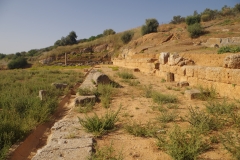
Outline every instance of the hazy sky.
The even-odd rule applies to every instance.
[[[59,39],[63,36],[67,36],[71,31],[75,31],[78,37],[77,39],[89,38],[91,36],[95,36],[102,33],[106,29],[111,28],[117,32],[121,32],[133,28],[143,25],[148,18],[156,18],[160,24],[170,22],[173,16],[180,15],[184,17],[193,14],[194,10],[197,10],[200,14],[205,8],[216,9],[220,10],[225,5],[232,7],[236,4],[240,2],[240,0],[0,0],[0,53],[9,54],[24,51],[28,51],[32,49],[39,49],[53,45],[55,41]]]

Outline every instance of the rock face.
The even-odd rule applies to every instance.
[[[240,54],[235,54],[233,55],[227,56],[224,60],[223,64],[225,68],[240,69]]]
[[[168,52],[164,52],[160,53],[160,55],[159,60],[160,64],[166,64],[168,62],[169,54]]]
[[[216,46],[219,47],[231,45],[240,45],[240,37],[230,37],[226,38],[209,38],[206,43],[203,43],[201,44],[207,47],[213,47],[215,48]]]
[[[182,87],[189,86],[189,83],[186,81],[183,81],[179,82],[175,85],[178,87]]]
[[[95,52],[103,52],[103,51],[107,50],[108,45],[107,44],[103,44],[98,46],[97,46],[92,50]]]

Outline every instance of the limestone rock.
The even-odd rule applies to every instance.
[[[109,84],[111,81],[108,76],[100,72],[95,72],[97,73],[94,73],[92,78],[93,80],[96,84]]]
[[[161,52],[160,55],[159,60],[160,64],[166,64],[168,61],[169,53],[167,52]]]
[[[183,81],[179,82],[175,85],[178,87],[182,87],[189,86],[189,83],[186,81]]]
[[[175,64],[175,59],[179,57],[178,53],[173,53],[172,55],[171,53],[168,59],[168,63],[171,67],[171,65],[175,65],[176,63]]]
[[[190,90],[186,90],[184,94],[186,98],[190,99],[190,100],[195,98],[201,94],[202,93],[198,90],[196,89],[192,89]]]
[[[46,93],[48,92],[44,90],[40,90],[39,92],[39,96],[40,100],[42,100],[46,98]]]
[[[235,55],[230,55],[226,57],[225,58],[223,63],[225,68],[238,69],[240,69],[240,54],[233,54]]]
[[[103,44],[98,46],[97,46],[92,50],[95,52],[103,52],[103,51],[107,50],[108,45],[107,44]]]
[[[96,96],[95,95],[92,95],[88,96],[80,96],[76,97],[74,101],[75,105],[75,106],[81,104],[79,105],[84,104],[90,102],[95,102],[96,98]]]

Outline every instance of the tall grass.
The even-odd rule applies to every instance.
[[[31,130],[39,124],[45,122],[56,109],[59,96],[64,94],[67,90],[58,90],[50,84],[56,82],[68,83],[69,88],[75,84],[82,75],[81,73],[73,72],[64,72],[56,70],[13,70],[11,71],[2,71],[0,81],[0,98],[1,96],[0,105],[0,159],[5,159],[6,154],[10,146],[15,143],[24,139]],[[47,90],[47,95],[42,102],[38,96],[40,90]]]

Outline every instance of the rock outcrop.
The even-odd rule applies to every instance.
[[[240,69],[240,54],[235,54],[227,56],[224,60],[223,65],[225,68]]]
[[[213,47],[211,48],[216,47],[214,48],[219,47],[231,45],[240,45],[240,37],[230,37],[226,38],[209,38],[206,43],[203,43],[201,44],[207,47]]]

